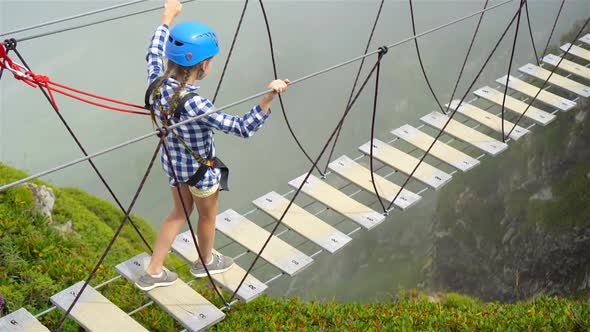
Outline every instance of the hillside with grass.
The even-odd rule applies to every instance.
[[[51,307],[50,296],[71,285],[86,278],[121,221],[123,214],[110,203],[73,188],[57,188],[40,181],[34,181],[32,186],[28,184],[0,193],[0,313],[4,315],[25,306],[34,315]],[[531,301],[512,304],[484,303],[476,299],[454,294],[427,294],[414,291],[402,291],[387,301],[373,304],[325,302],[303,302],[296,298],[271,298],[264,296],[248,304],[238,303],[229,311],[225,320],[212,329],[222,331],[276,331],[311,330],[372,331],[395,330],[492,330],[496,329],[582,331],[590,330],[590,301],[582,299],[571,299],[552,297],[541,297]],[[127,225],[92,283],[96,285],[116,276],[115,265],[145,250],[144,245],[131,226]],[[101,287],[100,292],[122,309],[128,312],[148,302],[148,298],[122,278]],[[154,304],[132,315],[150,331],[178,331],[183,328]],[[43,186],[54,194],[54,205],[49,216],[44,206],[40,206],[36,195]],[[190,280],[189,266],[171,255],[165,265],[179,273],[184,280]],[[27,175],[0,163],[0,183],[5,184]],[[133,216],[134,221],[150,243],[154,241],[156,231],[144,220]],[[202,280],[191,285],[216,305],[221,305],[206,282]],[[58,309],[40,317],[40,321],[49,328],[55,327],[62,314]],[[67,320],[63,331],[81,331],[75,322]]]

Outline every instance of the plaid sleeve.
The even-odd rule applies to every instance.
[[[169,31],[169,27],[165,24],[161,24],[156,30],[152,38],[149,46],[147,52],[146,56],[148,76],[148,83],[150,84],[160,76],[161,76],[164,71],[164,60],[163,60],[166,41],[168,37]]]
[[[202,115],[209,112],[214,112],[200,119],[199,123],[203,124],[210,128],[219,130],[225,133],[229,133],[246,138],[251,137],[264,123],[271,113],[270,109],[266,114],[258,104],[254,107],[242,117],[234,116],[217,110],[208,99],[197,96],[188,101],[186,107],[191,117]]]

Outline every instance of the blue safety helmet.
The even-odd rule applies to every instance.
[[[170,33],[166,46],[165,55],[171,61],[182,66],[192,66],[204,60],[215,56],[219,51],[218,40],[214,31],[204,24],[192,21],[188,21],[176,25]]]

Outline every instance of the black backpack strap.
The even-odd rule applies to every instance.
[[[198,96],[199,95],[193,92],[189,92],[185,94],[184,94],[178,103],[174,111],[173,116],[176,120],[179,120],[182,112],[184,110],[184,106],[186,103],[188,101],[196,96]]]
[[[153,104],[151,100],[154,91],[164,78],[160,77],[152,82],[148,87],[145,94],[144,101],[144,108],[147,110],[151,110]]]

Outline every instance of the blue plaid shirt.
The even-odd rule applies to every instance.
[[[214,158],[216,154],[213,136],[213,129],[247,138],[251,137],[263,124],[271,112],[264,113],[258,104],[242,117],[233,116],[222,112],[213,113],[205,117],[173,129],[184,142],[197,154],[203,158],[207,158],[210,150]],[[170,28],[165,24],[161,24],[156,30],[152,38],[146,57],[148,73],[148,83],[150,84],[164,74],[164,51]],[[199,164],[182,145],[175,136],[172,134],[167,136],[166,141],[179,182],[186,182],[197,171]],[[197,96],[187,101],[179,120],[170,119],[170,124],[198,116],[215,109],[209,100],[200,96]],[[160,114],[160,105],[165,112],[168,108],[168,101],[180,83],[169,77],[162,86],[161,97],[153,102],[156,114],[162,121],[166,118],[166,114]],[[196,188],[202,190],[210,189],[219,183],[221,175],[219,169],[210,168],[206,173],[203,179],[196,184]],[[176,184],[163,147],[160,152],[162,165],[169,178],[169,182],[172,187]],[[187,83],[183,91],[196,93],[198,88]]]

